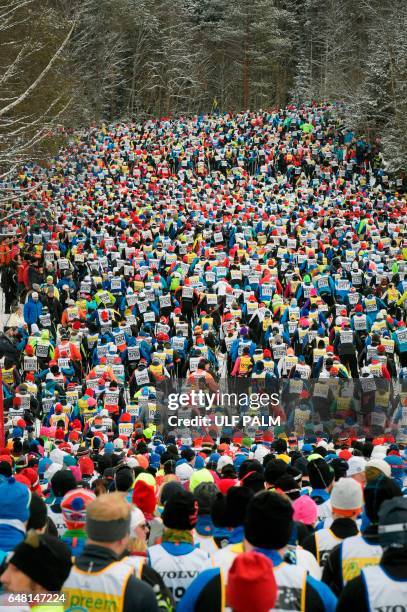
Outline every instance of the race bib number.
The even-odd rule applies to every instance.
[[[42,344],[38,343],[36,347],[36,356],[40,358],[45,358],[48,356],[49,346],[48,344]]]
[[[23,370],[26,371],[36,371],[38,366],[37,358],[35,357],[26,357],[25,355],[23,362]]]
[[[353,343],[353,332],[351,331],[341,331],[340,334],[340,340],[342,344],[346,344]]]
[[[163,295],[159,297],[159,302],[160,308],[172,307],[171,306],[171,296],[169,295]]]
[[[149,384],[150,380],[149,379],[149,374],[147,369],[143,369],[145,370],[136,370],[135,373],[135,379],[138,385],[141,386]]]
[[[197,370],[199,362],[201,359],[201,357],[192,357],[190,358],[189,367],[190,371],[192,372]]]
[[[116,291],[121,290],[121,279],[119,278],[113,278],[111,281],[111,289],[112,291]]]
[[[182,288],[182,298],[192,299],[193,297],[193,288],[188,286]]]
[[[58,365],[60,369],[69,369],[70,365],[70,360],[67,358],[59,358],[58,361]]]
[[[140,359],[140,350],[138,346],[132,346],[127,348],[127,353],[129,362],[130,361],[135,361],[139,359]]]

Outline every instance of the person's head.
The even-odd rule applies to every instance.
[[[162,515],[162,519],[165,527],[169,529],[180,530],[180,531],[191,530],[195,527],[198,517],[198,503],[194,495],[190,492],[184,490],[172,496],[166,501]]]
[[[264,472],[265,482],[266,488],[270,488],[274,487],[277,480],[287,472],[287,464],[281,459],[272,459],[267,462]]]
[[[27,524],[27,530],[33,529],[39,533],[45,533],[47,528],[48,521],[47,520],[47,507],[42,497],[32,492],[29,510],[29,518]]]
[[[88,535],[88,543],[96,545],[113,550],[116,554],[121,555],[127,547],[130,531],[131,509],[130,504],[126,501],[121,493],[116,492],[109,494],[102,494],[88,505],[86,515],[86,531]]]
[[[272,562],[264,555],[255,551],[250,551],[237,555],[229,571],[226,593],[226,600],[227,606],[235,612],[245,612],[250,609],[253,612],[262,612],[274,609],[277,598],[277,586],[274,574]]]
[[[198,515],[210,515],[212,508],[217,496],[219,490],[214,482],[201,482],[194,490],[194,494],[197,500],[198,504]]]
[[[55,497],[62,497],[69,491],[76,488],[77,484],[74,476],[71,470],[67,469],[61,469],[56,472],[52,477],[51,482],[51,490]]]
[[[149,526],[142,511],[134,507],[131,510],[130,535],[127,549],[131,553],[145,553],[147,548],[147,540],[149,532]]]
[[[332,515],[334,519],[339,518],[349,518],[356,519],[359,514],[361,513],[363,505],[363,491],[361,485],[357,481],[352,478],[342,478],[334,484],[331,494]]]
[[[293,501],[300,497],[300,485],[295,481],[293,477],[288,474],[284,474],[277,480],[275,484],[275,488],[282,491]]]
[[[407,550],[407,498],[403,497],[397,497],[390,500],[383,501],[379,511],[379,528],[378,526],[379,542],[383,548],[395,548]]]
[[[334,470],[322,459],[315,459],[311,460],[308,464],[308,472],[310,484],[313,489],[325,489],[328,493],[332,488],[333,484],[335,475]]]
[[[67,545],[56,537],[45,534],[40,534],[31,529],[27,534],[24,541],[17,545],[7,566],[0,579],[7,592],[22,593],[28,594],[51,593],[59,592],[69,575],[71,568],[71,552]]]
[[[364,458],[360,456],[353,456],[348,459],[348,465],[347,476],[350,477],[359,483],[364,485],[366,482],[366,473],[365,475],[366,462]]]
[[[391,470],[390,466],[387,462],[382,459],[371,459],[366,465],[365,471],[366,477],[366,481],[369,482],[374,480],[384,475],[384,476],[391,477]]]
[[[246,514],[247,507],[253,496],[253,491],[246,487],[233,486],[227,490],[226,495],[219,493],[213,503],[211,513],[212,520],[215,526],[219,527],[234,528],[239,527],[243,525]]]
[[[29,487],[29,481],[27,480],[28,486],[17,481],[13,476],[7,479],[0,479],[0,521],[4,530],[9,526],[15,534],[15,538],[12,538],[14,545],[19,541],[23,540],[29,518],[30,512],[31,493]],[[5,541],[0,543],[3,550],[12,550],[7,547],[9,543]]]
[[[108,492],[108,482],[106,479],[102,478],[98,478],[92,482],[92,489],[95,494],[96,497],[100,497],[99,496]]]
[[[258,493],[252,498],[248,505],[244,525],[245,539],[248,544],[248,548],[262,548],[278,550],[284,549],[289,541],[293,525],[293,509],[289,499],[285,496],[274,492],[266,490]]]
[[[116,490],[120,492],[128,492],[131,488],[133,484],[134,478],[134,474],[132,469],[124,467],[117,471],[115,476]]]
[[[304,524],[308,526],[313,527],[317,521],[318,515],[318,507],[314,500],[307,495],[303,495],[298,498],[294,500],[293,504],[292,504],[294,512],[293,519]]]
[[[63,497],[61,504],[61,510],[64,521],[68,529],[84,529],[86,522],[86,511],[87,507],[96,497],[94,493],[89,490],[82,488],[78,488],[70,491]]]
[[[366,487],[364,489],[365,513],[370,521],[377,524],[379,519],[379,511],[381,506],[384,501],[398,497],[402,495],[401,489],[395,481],[385,476],[379,476],[378,478],[367,483]]]

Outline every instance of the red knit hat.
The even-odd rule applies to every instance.
[[[131,417],[130,413],[126,412],[124,412],[120,417],[120,422],[123,423],[130,423],[131,421]]]
[[[88,457],[81,457],[78,462],[82,475],[92,476],[94,473],[94,462]]]
[[[277,585],[274,575],[272,562],[264,555],[254,551],[239,554],[235,559],[228,574],[228,582],[226,590],[226,598],[227,606],[231,608],[235,612],[247,612],[248,609],[252,612],[266,612],[275,608],[277,597]]]
[[[57,429],[55,432],[55,440],[64,440],[64,438],[65,434],[63,429]]]
[[[31,468],[25,468],[19,473],[30,481],[30,488],[31,492],[34,492],[41,496],[42,496],[42,492],[37,471],[35,469]]]
[[[86,489],[78,488],[70,491],[65,495],[61,503],[61,512],[68,529],[79,529],[84,527],[86,522],[86,508],[96,497],[94,493]]]
[[[136,505],[145,515],[152,515],[156,507],[157,502],[154,487],[150,485],[143,480],[137,480],[134,486],[133,490],[132,499],[132,503]]]

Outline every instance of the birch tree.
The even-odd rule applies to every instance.
[[[61,22],[58,13],[48,2],[38,3],[33,0],[13,0],[0,4],[0,31],[1,35],[0,54],[0,176],[6,176],[23,164],[46,155],[50,135],[65,118],[65,114],[72,101],[70,94],[70,79],[63,76],[63,70],[65,54],[71,40],[75,24],[74,20]]]

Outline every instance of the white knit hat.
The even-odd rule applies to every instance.
[[[266,455],[270,454],[270,450],[264,446],[259,444],[254,452],[254,459],[258,460],[261,463],[263,463],[263,460]]]
[[[371,458],[372,459],[382,459],[386,456],[387,450],[387,446],[383,445],[375,445],[372,451]]]
[[[386,476],[390,478],[391,476],[391,468],[390,466],[387,462],[382,459],[376,458],[378,459],[370,459],[366,465],[366,467],[372,467],[377,469],[383,473]]]
[[[361,510],[363,506],[363,493],[361,485],[352,478],[341,478],[334,486],[331,493],[331,504],[333,512],[338,511],[342,514],[347,512],[352,513],[357,510]]]
[[[141,525],[145,523],[146,521],[144,513],[138,508],[133,506],[131,512],[130,530],[130,534],[133,535],[136,528]]]
[[[364,472],[366,466],[366,462],[364,458],[359,456],[353,456],[346,462],[348,462],[348,466],[347,475],[348,477]]]
[[[175,473],[178,478],[182,481],[186,481],[190,479],[192,475],[194,470],[193,469],[188,463],[183,463],[176,466]]]
[[[222,470],[224,466],[229,465],[233,465],[233,461],[231,457],[227,455],[222,455],[219,459],[217,463],[216,469],[219,474]]]

